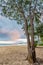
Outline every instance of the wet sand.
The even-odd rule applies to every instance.
[[[5,47],[0,47],[0,65],[29,65],[28,61],[25,60],[27,55],[27,47],[25,46],[7,46]],[[39,64],[43,65],[43,46],[42,48],[38,47],[37,49],[36,47],[36,52],[37,60],[41,63]]]

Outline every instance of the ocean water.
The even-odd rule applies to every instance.
[[[11,46],[13,44],[0,44],[0,46]]]
[[[28,45],[25,43],[15,43],[13,44],[0,44],[0,46],[17,46],[24,45]]]

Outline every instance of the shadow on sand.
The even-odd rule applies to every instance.
[[[41,58],[37,58],[38,63],[41,65],[43,65],[43,59]]]

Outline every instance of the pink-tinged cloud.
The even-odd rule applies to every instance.
[[[16,40],[20,38],[21,37],[21,33],[17,30],[16,29],[12,31],[12,30],[0,29],[0,33],[4,33],[5,35],[5,33],[10,36],[11,40],[15,41]]]
[[[10,30],[7,30],[3,28],[4,29],[0,29],[0,33],[7,33],[8,35],[9,31]]]
[[[21,35],[19,31],[18,30],[14,30],[10,32],[11,40],[14,40],[12,41],[19,39]]]

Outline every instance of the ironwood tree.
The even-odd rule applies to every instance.
[[[28,57],[27,58],[30,63],[35,63],[36,61],[36,55],[34,43],[34,23],[36,20],[36,23],[38,19],[38,25],[40,23],[40,19],[41,13],[43,9],[43,0],[0,0],[0,3],[1,15],[8,17],[9,17],[9,19],[15,20],[24,27],[24,30],[26,35],[27,41],[28,53]],[[30,23],[30,29],[29,31],[28,27]],[[30,42],[30,37],[31,35],[31,40]],[[29,33],[30,30],[30,34]]]

